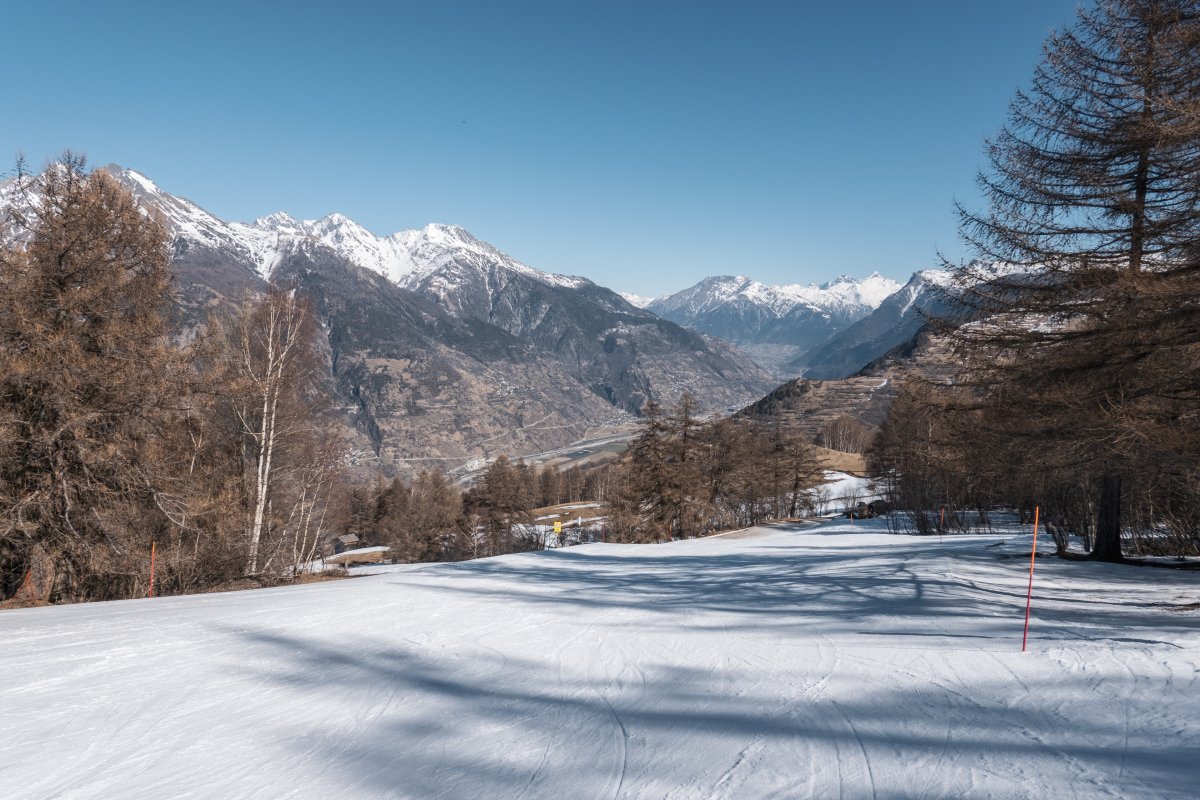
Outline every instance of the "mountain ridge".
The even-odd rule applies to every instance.
[[[825,342],[803,354],[788,364],[788,369],[807,378],[838,379],[853,375],[869,363],[913,338],[926,324],[930,317],[945,316],[953,311],[944,293],[950,282],[950,274],[945,270],[930,269],[915,272],[906,284],[887,298],[869,314],[851,324]]]
[[[777,378],[789,377],[790,361],[828,340],[847,327],[870,313],[900,287],[898,283],[875,272],[857,281],[844,275],[821,284],[768,285],[742,275],[710,276],[683,290],[653,300],[645,308],[692,329],[730,341],[773,370]]]
[[[181,333],[204,325],[212,310],[264,291],[269,281],[297,286],[313,298],[324,332],[328,391],[342,414],[354,448],[392,473],[404,472],[428,461],[448,467],[502,452],[517,456],[567,445],[595,427],[629,420],[650,400],[669,405],[687,390],[707,412],[740,406],[775,385],[768,375],[730,345],[696,333],[634,306],[614,292],[583,278],[557,275],[528,267],[458,226],[435,224],[378,238],[340,213],[305,222],[279,211],[249,223],[223,221],[188,199],[168,193],[142,173],[111,165],[102,169],[131,191],[144,210],[161,215],[170,233],[177,295],[171,313]],[[1,201],[12,194],[10,182],[0,185]]]

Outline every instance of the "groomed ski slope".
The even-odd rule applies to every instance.
[[[925,538],[886,535],[878,522],[759,530],[740,535],[648,546],[595,545],[458,564],[397,568],[367,577],[285,589],[0,612],[0,792],[6,798],[553,798],[1195,798],[1200,788],[1200,611],[1171,608],[1200,601],[1197,574],[1040,559],[1029,653],[1019,653],[1029,535]]]

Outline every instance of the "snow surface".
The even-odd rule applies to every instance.
[[[887,535],[878,521],[783,527],[662,545],[592,545],[457,564],[396,568],[369,577],[271,590],[0,612],[0,785],[7,800],[42,798],[725,798],[812,797],[1131,798],[1194,797],[1200,772],[1200,615],[1168,607],[1198,600],[1194,573],[1039,559],[1029,653],[1020,653],[1029,535],[926,538]]]
[[[851,506],[863,502],[868,502],[880,498],[879,494],[872,489],[872,483],[869,478],[853,475],[839,471],[829,470],[824,473],[825,479],[821,487],[828,497],[828,512],[844,512]]]

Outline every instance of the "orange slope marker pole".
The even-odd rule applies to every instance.
[[[155,569],[156,555],[156,541],[152,541],[150,564],[150,574],[149,591],[148,596],[152,598],[154,595]]]
[[[1022,653],[1026,651],[1030,617],[1033,579],[1036,554],[1038,527],[1040,506],[1035,506],[1035,514],[1033,534],[1033,544],[1032,548],[1027,595],[1027,602],[1025,614],[1024,631],[1022,643]]]

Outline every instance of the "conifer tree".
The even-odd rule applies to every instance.
[[[1200,398],[1200,319],[1196,307],[1197,279],[1196,241],[1200,241],[1200,39],[1200,5],[1194,0],[1104,0],[1081,12],[1074,28],[1050,36],[1030,89],[1017,94],[1010,107],[1009,123],[988,146],[990,169],[979,178],[990,207],[982,214],[960,208],[961,228],[978,261],[957,271],[961,287],[973,307],[989,316],[987,325],[966,326],[959,332],[972,366],[968,376],[986,397],[1003,398],[1006,407],[991,403],[991,423],[1039,448],[1039,457],[1028,466],[1048,474],[1090,475],[1099,492],[1094,558],[1120,561],[1123,487],[1136,474],[1137,440],[1148,433],[1188,442],[1189,411]],[[1168,447],[1184,475],[1197,456]],[[980,262],[1003,262],[1001,270],[980,269]]]
[[[161,308],[170,291],[167,236],[162,224],[140,212],[129,193],[103,172],[88,172],[83,159],[69,155],[38,177],[19,177],[28,204],[8,223],[24,244],[0,252],[0,559],[33,578],[40,595],[54,601],[128,596],[133,591],[131,562],[139,562],[149,550],[150,538],[171,526],[162,492],[168,467],[159,460],[154,444],[177,401],[172,364]]]
[[[633,441],[629,449],[628,475],[623,487],[629,498],[625,505],[645,521],[650,537],[655,540],[669,539],[673,536],[675,501],[670,463],[670,429],[656,401],[648,401],[643,409],[644,418],[642,431]]]
[[[491,555],[512,552],[526,548],[517,535],[516,526],[530,522],[531,497],[524,464],[514,465],[508,457],[501,454],[490,464],[474,494],[473,506],[477,506],[488,532]]]
[[[461,558],[468,554],[468,550],[457,541],[463,533],[459,524],[463,511],[463,503],[461,493],[440,470],[425,470],[414,480],[412,491],[412,536],[419,544],[419,551],[413,555],[413,560],[428,561]],[[466,535],[473,537],[475,532],[469,530]]]

